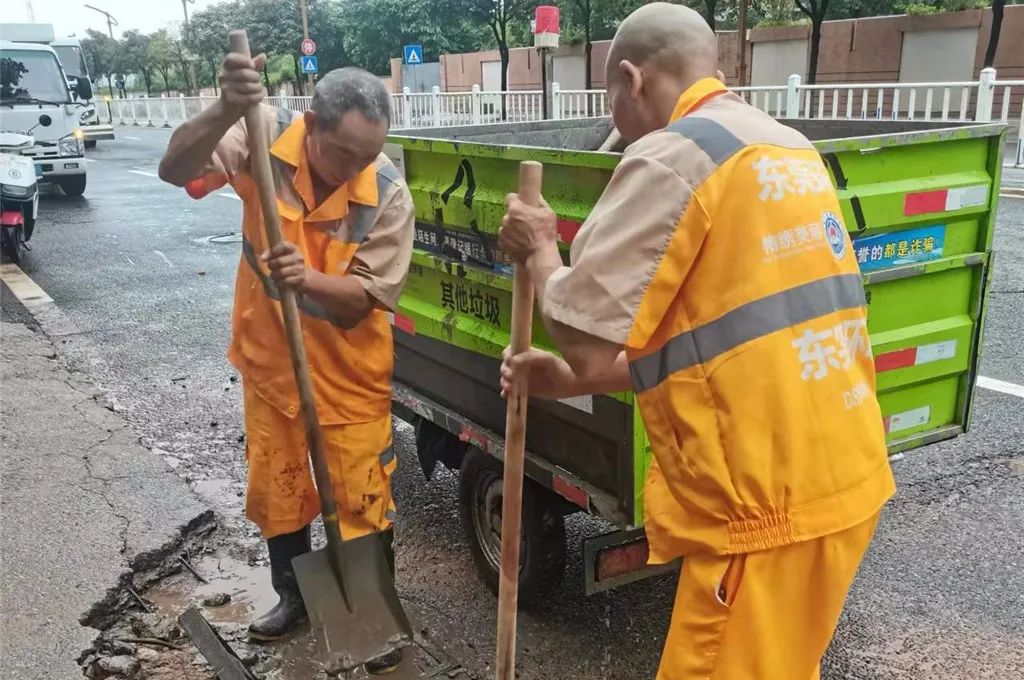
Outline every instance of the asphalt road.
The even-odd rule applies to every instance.
[[[89,187],[84,198],[44,197],[40,222],[23,268],[83,331],[81,339],[93,348],[87,363],[91,374],[125,406],[130,424],[241,531],[239,492],[245,487],[239,383],[225,357],[238,244],[231,235],[239,229],[240,203],[227,189],[198,202],[156,179],[156,165],[170,131],[118,128],[118,141],[103,144],[90,156]],[[980,389],[972,434],[914,452],[894,465],[901,491],[886,511],[824,666],[827,680],[910,678],[971,679],[1024,677],[1024,399]],[[399,509],[398,590],[416,613],[418,630],[438,640],[477,677],[487,677],[494,647],[495,599],[477,578],[458,520],[455,477],[444,472],[428,483],[418,469],[409,427],[399,425],[397,437],[400,465],[394,484]],[[589,598],[582,595],[579,553],[582,536],[602,530],[593,520],[570,519],[570,567],[563,592],[537,611],[521,613],[519,641],[521,677],[550,679],[653,678],[672,603],[674,578],[662,578]],[[998,253],[984,348],[983,375],[1018,384],[1024,383],[1024,200],[1002,200],[995,245]]]

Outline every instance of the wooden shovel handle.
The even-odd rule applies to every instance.
[[[286,285],[279,285],[284,326],[293,370],[298,390],[307,443],[310,451],[314,476],[320,499],[323,517],[329,541],[333,540],[331,525],[338,527],[337,504],[326,461],[324,443],[316,409],[312,385],[295,291]],[[282,241],[276,191],[270,161],[267,128],[260,105],[255,105],[245,112],[251,172],[257,186],[268,245],[272,248]],[[229,32],[230,51],[251,58],[247,34],[243,29]],[[340,541],[340,531],[336,538]]]
[[[507,402],[503,483],[501,550],[495,680],[514,680],[521,520],[528,394],[525,385],[519,382],[511,387]],[[531,344],[534,289],[525,267],[516,263],[514,273],[510,348],[514,355],[528,350]],[[523,161],[519,169],[519,196],[525,204],[535,206],[539,205],[543,166],[539,162]]]

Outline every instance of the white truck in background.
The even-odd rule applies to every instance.
[[[84,105],[79,114],[79,122],[83,131],[86,148],[94,148],[98,140],[110,140],[115,139],[113,125],[100,121],[99,112],[86,60],[79,39],[72,37],[56,38],[52,24],[34,23],[0,23],[0,38],[14,42],[43,44],[53,48],[62,66],[73,96]],[[81,84],[84,79],[88,84],[88,97],[83,98],[79,93],[83,91]]]
[[[78,80],[76,94],[72,92],[55,50],[46,44],[0,40],[0,131],[34,136],[34,145],[21,153],[32,158],[41,182],[56,184],[69,196],[81,196],[86,188],[87,168],[81,118],[84,102],[92,98],[91,85],[87,79]]]

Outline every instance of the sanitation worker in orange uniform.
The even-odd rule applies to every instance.
[[[310,524],[321,510],[308,462],[308,451],[279,303],[282,285],[296,290],[306,348],[335,496],[349,500],[338,508],[343,541],[378,532],[393,565],[391,526],[396,512],[389,479],[395,468],[390,407],[393,350],[389,314],[397,301],[409,267],[414,235],[414,209],[409,191],[396,167],[381,152],[389,126],[389,95],[377,77],[359,69],[340,69],[326,74],[316,86],[309,111],[304,114],[263,106],[266,129],[257,131],[273,139],[270,150],[284,243],[268,250],[257,191],[249,166],[249,133],[241,116],[265,97],[259,74],[266,57],[247,58],[232,54],[222,64],[220,101],[175,130],[160,168],[160,176],[198,198],[230,184],[243,203],[242,254],[236,279],[230,359],[243,377],[249,477],[245,511],[267,539],[273,585],[281,600],[271,611],[251,623],[248,634],[255,639],[270,640],[286,636],[307,615],[291,564],[293,558],[310,550]],[[370,673],[385,673],[400,664],[400,650],[366,664]]]
[[[835,629],[846,596],[875,529],[882,506],[894,492],[875,384],[861,279],[836,195],[822,160],[806,138],[731,94],[716,76],[716,38],[700,15],[682,6],[654,3],[637,10],[621,24],[608,54],[607,82],[614,123],[630,143],[596,207],[571,245],[571,266],[564,266],[557,249],[556,218],[548,207],[532,208],[510,195],[499,246],[524,263],[533,281],[546,328],[564,359],[536,350],[506,359],[501,369],[503,391],[516,379],[527,380],[531,396],[553,398],[633,389],[654,453],[644,492],[645,522],[652,564],[683,558],[674,610],[657,680],[812,680]]]

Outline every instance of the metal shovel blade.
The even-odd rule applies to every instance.
[[[292,563],[313,631],[319,643],[327,672],[333,674],[351,671],[368,661],[396,649],[410,645],[413,639],[411,626],[399,600],[379,535],[371,534],[360,538],[344,541],[339,559],[340,575],[344,582],[344,594],[335,575],[327,548],[298,556]]]

